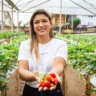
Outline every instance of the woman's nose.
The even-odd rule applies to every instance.
[[[41,22],[40,21],[39,26],[43,26],[43,23]]]

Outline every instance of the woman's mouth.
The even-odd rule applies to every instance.
[[[39,29],[39,32],[45,32],[46,31],[45,27],[44,29]]]

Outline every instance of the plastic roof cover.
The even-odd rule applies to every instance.
[[[36,9],[44,9],[53,14],[60,14],[60,8],[61,6],[62,8],[62,14],[75,15],[96,15],[96,0],[16,0],[11,0],[19,10],[19,14],[20,13],[19,15],[20,19],[21,20],[25,18],[25,21],[26,20],[28,21],[30,17],[31,16],[33,11]],[[10,11],[11,14],[12,8],[6,1],[7,0],[4,0],[4,11]],[[1,4],[2,0],[0,0],[0,14],[1,12]],[[21,16],[20,15],[20,14],[23,14],[23,17]],[[61,1],[62,1],[62,7],[61,5]],[[16,12],[13,13],[16,14]],[[13,16],[16,17],[16,15]],[[1,15],[0,17],[1,19]],[[25,14],[25,17],[24,16]]]
[[[96,15],[96,0],[62,0],[62,14],[66,14],[79,15]],[[40,8],[45,9],[52,13],[60,13],[60,6],[61,6],[60,4],[61,0],[10,0],[17,6],[18,10],[19,8],[21,12],[32,12],[36,9]],[[8,6],[10,7],[6,1],[7,0],[4,0],[4,4],[6,4],[7,6],[4,5],[5,12],[6,11],[11,11],[11,9],[7,7]],[[0,7],[1,5],[1,1],[3,0],[0,0]]]

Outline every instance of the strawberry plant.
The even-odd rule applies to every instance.
[[[20,42],[28,38],[28,36],[24,35],[26,36],[19,36],[14,39],[11,43],[4,45],[6,44],[2,44],[0,47],[0,90],[3,90],[7,81],[8,77],[13,73],[11,71],[15,70],[17,67],[17,59],[18,53]]]
[[[66,41],[68,46],[68,60],[71,65],[80,72],[82,73],[84,72],[90,75],[91,77],[91,75],[95,75],[96,73],[96,36],[94,35],[89,35],[91,36],[87,35],[77,35],[79,34],[75,35],[70,35],[70,34],[68,35],[60,34],[56,36],[58,38]]]
[[[70,64],[74,68],[79,71],[81,75],[85,74],[85,73],[89,75],[90,79],[92,76],[96,76],[96,35],[77,35],[79,34],[75,35],[70,35],[72,34],[67,35],[61,34],[57,34],[56,37],[57,38],[61,39],[66,41],[68,46],[68,64]],[[94,88],[90,89],[89,88],[87,92],[93,92],[93,89],[95,93],[96,91],[96,89]],[[85,93],[88,94],[90,93]],[[89,94],[88,96],[90,96]]]
[[[0,40],[3,39],[9,39],[15,36],[24,35],[24,33],[22,32],[3,32],[1,33],[0,34]]]

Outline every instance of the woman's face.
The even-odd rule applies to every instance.
[[[51,22],[50,21],[47,16],[43,14],[38,14],[40,15],[36,15],[33,21],[34,31],[36,32],[37,36],[48,36],[50,31],[50,29],[52,26]]]

